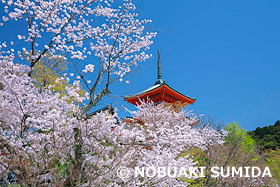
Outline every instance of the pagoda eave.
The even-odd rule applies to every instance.
[[[170,87],[165,83],[162,84],[154,89],[148,91],[140,94],[136,94],[130,97],[125,97],[125,100],[132,104],[137,105],[137,102],[139,105],[140,101],[138,100],[145,100],[148,98],[154,102],[155,103],[165,102],[170,103],[180,102],[181,103],[184,105],[188,105],[193,103],[197,100],[192,98],[191,98],[180,93],[176,91]]]

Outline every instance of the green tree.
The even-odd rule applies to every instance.
[[[36,79],[36,80],[35,84],[41,89],[50,85],[54,85],[53,89],[57,92],[62,92],[65,90],[65,86],[69,86],[69,85],[66,80],[61,80],[60,83],[56,82],[57,79],[63,76],[63,73],[68,69],[66,60],[62,57],[52,57],[48,54],[46,54],[46,56],[42,58],[41,59],[35,66],[32,74],[32,78]]]
[[[255,151],[256,145],[255,141],[252,137],[251,135],[250,135],[242,128],[236,122],[234,123],[229,123],[225,126],[225,130],[229,132],[229,133],[225,139],[226,143],[234,146],[240,147],[240,149],[243,149],[251,153]]]
[[[32,72],[31,78],[37,80],[33,83],[41,90],[51,85],[53,86],[53,91],[61,93],[61,96],[64,96],[66,87],[73,87],[73,85],[68,82],[67,78],[64,78],[63,74],[68,70],[68,63],[63,56],[52,56],[49,54],[47,54],[43,57],[35,64],[34,69]],[[86,92],[80,87],[80,92],[77,92],[81,95],[82,95]],[[25,55],[27,59],[28,59],[28,55]],[[73,99],[71,98],[68,100],[70,101]]]

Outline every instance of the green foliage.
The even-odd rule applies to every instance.
[[[55,81],[59,78],[63,77],[63,73],[65,73],[68,69],[67,64],[68,66],[68,64],[64,57],[53,57],[48,54],[45,55],[47,56],[42,57],[40,61],[36,63],[31,77],[36,80],[34,84],[41,89],[45,89],[43,88],[50,86],[48,85],[52,85],[55,87],[51,88],[55,91],[53,92],[59,92],[63,97],[65,94],[65,89],[66,87],[70,87],[74,86],[70,84],[64,79],[60,79],[60,81],[59,82]],[[81,88],[79,94],[82,95],[84,94],[84,90],[82,89]],[[69,101],[74,100],[71,97]]]
[[[255,140],[251,137],[253,136],[249,135],[245,129],[242,129],[236,122],[234,123],[230,123],[225,126],[225,131],[226,129],[229,133],[225,139],[226,143],[236,146],[241,146],[241,149],[245,149],[247,151],[251,153],[253,150],[254,152],[255,144]]]
[[[198,181],[199,180],[189,179],[181,178],[179,179],[185,182],[189,183],[189,186],[194,187],[199,187],[203,186],[203,182],[205,179],[206,178],[202,178],[202,180]]]
[[[50,85],[54,85],[54,90],[61,93],[65,91],[65,86],[69,86],[67,82],[64,80],[60,81],[60,84],[56,82],[56,79],[61,77],[63,73],[67,70],[67,63],[63,57],[52,57],[48,54],[44,57],[37,63],[36,64],[32,73],[32,78],[36,79],[36,80],[35,84],[42,89],[42,88],[46,87]]]
[[[262,128],[258,127],[253,131],[249,132],[249,133],[261,148],[262,149],[264,150],[271,149],[275,150],[276,148],[280,148],[280,121],[278,120],[274,125],[266,126]]]

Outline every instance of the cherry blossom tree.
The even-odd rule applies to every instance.
[[[116,115],[109,119],[106,113],[100,113],[88,119],[81,119],[74,115],[81,109],[74,103],[83,102],[86,98],[77,94],[78,88],[72,87],[66,87],[67,96],[52,91],[52,86],[41,90],[34,85],[27,72],[31,68],[25,65],[15,64],[9,59],[2,59],[0,63],[0,80],[2,80],[2,87],[0,93],[0,132],[0,166],[2,171],[13,171],[20,184],[27,186],[41,186],[45,185],[58,186],[85,186],[100,185],[117,186],[128,185],[132,186],[152,184],[156,186],[188,184],[177,178],[141,178],[131,175],[124,181],[116,174],[120,166],[132,169],[136,167],[152,166],[187,167],[196,165],[189,156],[177,157],[180,153],[194,146],[205,149],[208,145],[221,144],[223,135],[212,129],[199,130],[191,128],[191,124],[196,121],[196,117],[183,111],[176,112],[169,106],[162,104],[156,106],[152,103],[143,103],[139,105],[134,117],[136,121],[132,124],[125,121],[119,122],[115,120]],[[75,98],[70,103],[68,97]]]
[[[83,1],[77,0],[68,0],[64,1],[56,0],[47,1],[39,0],[22,1],[10,0],[2,0],[6,14],[2,18],[3,21],[1,25],[5,26],[5,22],[17,21],[19,23],[23,24],[22,34],[18,35],[16,41],[3,41],[0,46],[2,49],[0,54],[2,57],[8,55],[15,60],[27,60],[30,67],[28,75],[31,75],[35,66],[43,57],[50,56],[53,58],[66,58],[67,61],[71,61],[77,77],[75,84],[84,84],[88,91],[86,96],[89,98],[89,102],[83,107],[77,115],[82,116],[100,101],[105,96],[110,93],[109,86],[114,81],[123,81],[124,76],[131,71],[132,66],[137,65],[137,63],[145,60],[151,56],[145,52],[152,43],[151,39],[156,36],[156,32],[147,32],[146,25],[152,20],[138,19],[135,5],[129,0],[119,1],[115,2],[112,0],[87,0]],[[23,46],[15,52],[15,48],[19,46]],[[72,71],[70,78],[74,76]],[[12,50],[3,50],[7,48]]]

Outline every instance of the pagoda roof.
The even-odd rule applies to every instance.
[[[178,101],[184,103],[190,104],[195,102],[197,98],[193,98],[189,96],[184,95],[172,88],[165,82],[159,82],[157,83],[151,87],[141,92],[135,94],[127,95],[129,96],[124,96],[124,99],[132,104],[137,105],[135,104],[139,103],[139,99],[142,100],[149,98],[149,99],[154,100],[153,98],[161,98],[156,100],[162,101],[173,102],[171,103]],[[165,97],[166,99],[163,98]]]
[[[162,80],[160,54],[158,50],[158,69],[157,67],[158,73],[158,79],[153,86],[141,92],[134,94],[126,96],[124,96],[124,99],[132,104],[137,105],[140,101],[138,100],[144,100],[148,98],[154,102],[155,104],[158,103],[162,102],[173,103],[179,102],[184,105],[193,104],[196,100],[196,99],[182,94],[169,86],[166,82]]]

